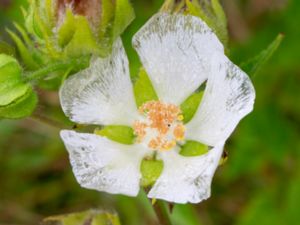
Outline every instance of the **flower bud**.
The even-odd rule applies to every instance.
[[[128,0],[31,0],[29,11],[25,13],[26,21],[25,25],[28,32],[31,33],[37,43],[39,48],[53,58],[70,57],[76,57],[88,54],[97,54],[101,56],[105,56],[110,52],[112,44],[116,38],[120,35],[129,24],[134,17],[134,12]]]
[[[16,60],[12,57],[4,54],[0,54],[0,118],[8,118],[13,119],[25,117],[30,115],[35,107],[37,100],[36,96],[32,89],[31,85],[24,83],[21,76],[22,70],[20,66]]]
[[[161,11],[172,13],[181,13],[190,14],[198,17],[205,21],[210,28],[215,32],[222,43],[223,43],[226,48],[228,44],[228,38],[227,21],[226,16],[222,7],[219,0],[165,0],[165,1],[161,9]]]

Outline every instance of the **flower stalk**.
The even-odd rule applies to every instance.
[[[71,69],[74,70],[80,70],[86,68],[89,64],[89,57],[81,57],[83,58],[75,59],[71,59],[67,61],[57,62],[54,63],[39,69],[33,72],[28,73],[24,75],[24,81],[27,82],[39,80],[43,78],[53,72],[64,70],[67,71]]]
[[[172,224],[168,207],[166,204],[166,202],[159,200],[157,200],[152,206],[154,210],[160,225],[172,225]]]

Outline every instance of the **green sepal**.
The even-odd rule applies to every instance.
[[[66,10],[66,14],[64,22],[61,26],[58,32],[58,42],[59,46],[63,48],[63,47],[69,43],[74,35],[75,31],[75,20],[74,16],[72,12],[68,7]]]
[[[96,129],[94,132],[95,134],[107,137],[109,139],[120,143],[130,145],[134,143],[135,136],[132,128],[127,126],[109,125],[110,126],[106,126],[102,129]]]
[[[161,160],[147,159],[143,159],[141,163],[140,169],[142,176],[141,182],[141,186],[146,187],[152,186],[159,177],[161,175],[163,168],[163,161]]]
[[[50,30],[51,29],[55,26],[56,21],[57,7],[56,7],[52,7],[57,4],[57,0],[43,0],[45,1],[44,5],[45,9],[45,15],[46,20],[45,23],[47,23],[47,27],[48,26]]]
[[[74,22],[76,27],[75,30],[74,34],[71,40],[66,46],[64,50],[64,51],[67,56],[76,57],[92,53],[96,54],[99,53],[98,48],[96,41],[94,37],[88,21],[86,17],[80,16],[76,16]]]
[[[13,119],[19,119],[27,117],[31,115],[37,105],[38,99],[34,91],[33,91],[31,87],[26,93],[26,94],[21,97],[10,104],[6,106],[0,107],[0,118]]]
[[[49,217],[45,219],[42,223],[42,225],[84,225],[88,224],[93,225],[120,225],[120,222],[117,214],[116,213],[106,212],[102,210],[89,210],[87,211],[74,213],[70,214],[55,216]]]
[[[180,106],[182,112],[183,118],[184,116],[183,121],[184,123],[188,123],[193,117],[196,112],[203,97],[204,91],[200,91],[202,92],[195,93],[188,97]]]
[[[21,77],[21,68],[17,61],[13,58],[13,57],[2,54],[0,54],[0,107],[2,107],[8,105],[25,94],[28,90],[30,87],[29,85],[22,82]]]
[[[128,0],[117,0],[116,3],[115,11],[115,15],[113,27],[113,35],[112,37],[114,41],[126,28],[133,20],[135,17],[134,9],[133,8]]]
[[[41,19],[39,18],[38,13],[38,6],[36,0],[30,0],[30,7],[25,19],[25,26],[28,32],[32,34],[37,40],[41,41],[43,38],[43,33],[41,29],[40,24],[36,22]]]
[[[54,11],[51,16],[49,10],[47,7],[49,7],[49,1],[47,0],[40,1],[36,0],[30,0],[30,7],[28,11],[25,16],[25,26],[27,31],[33,36],[35,41],[38,43],[38,49],[46,55],[45,57],[50,58],[50,57],[55,58],[59,57],[59,51],[57,48],[53,35],[53,21]]]
[[[9,34],[15,43],[19,52],[21,58],[24,63],[29,70],[33,70],[38,68],[39,67],[29,50],[25,45],[21,39],[13,32],[11,30],[7,29],[8,34]]]
[[[246,62],[242,63],[240,66],[246,73],[252,77],[256,75],[265,64],[266,64],[276,51],[280,45],[284,37],[284,35],[282,34],[278,34],[274,41],[264,50],[258,54],[258,55],[251,59]]]
[[[180,155],[187,156],[199,156],[207,153],[208,151],[208,146],[199,142],[190,140],[189,140],[181,147],[180,154]]]
[[[228,48],[228,41],[229,39],[227,25],[227,18],[223,8],[219,1],[220,0],[211,0],[211,5],[216,19],[215,20],[214,26],[211,27],[216,33],[219,38],[226,48],[227,46]]]
[[[136,103],[139,108],[141,106],[148,101],[154,100],[158,100],[158,97],[147,74],[144,68],[141,68],[140,73],[139,71],[139,76],[134,85],[134,91]]]
[[[102,10],[101,21],[99,25],[99,29],[98,40],[100,53],[103,57],[110,53],[112,46],[114,42],[123,32],[127,27],[133,20],[135,16],[133,8],[128,0],[118,0],[114,1],[108,0],[102,0]]]
[[[196,16],[200,18],[207,23],[207,24],[216,34],[220,40],[227,49],[228,45],[228,40],[227,19],[223,9],[219,1],[220,0],[212,0],[209,2],[205,0],[203,5],[199,3],[199,0],[185,0],[186,4],[186,13]]]
[[[18,23],[14,23],[15,28],[16,28],[21,35],[24,41],[27,46],[31,46],[32,48],[33,44],[33,43],[27,33],[22,26],[21,27]]]
[[[116,1],[115,3],[109,0],[103,0],[101,5],[102,9],[101,19],[98,30],[99,46],[101,53],[103,56],[108,55],[111,50],[113,41],[113,27],[114,13]]]
[[[0,40],[0,54],[4,54],[8,55],[15,56],[16,52],[15,53],[15,48],[12,46],[8,44],[7,43]]]

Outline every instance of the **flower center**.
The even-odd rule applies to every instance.
[[[159,150],[163,151],[172,149],[176,145],[177,141],[181,141],[184,139],[185,129],[182,121],[183,119],[180,108],[176,105],[163,103],[159,101],[150,101],[143,104],[139,109],[139,113],[144,116],[139,120],[134,122],[133,128],[134,132],[137,136],[137,142],[146,144],[150,148],[154,150]]]

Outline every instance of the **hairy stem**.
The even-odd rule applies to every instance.
[[[69,70],[71,68],[75,68],[73,69],[78,70],[83,69],[87,67],[89,63],[89,57],[81,57],[83,58],[69,60],[67,61],[56,62],[52,64],[48,65],[33,72],[27,73],[24,77],[24,81],[27,82],[41,79],[51,73],[57,71],[65,70]]]
[[[65,128],[65,126],[61,123],[60,122],[53,119],[44,115],[40,114],[35,112],[30,118],[35,121],[42,123],[55,128],[60,130]]]

